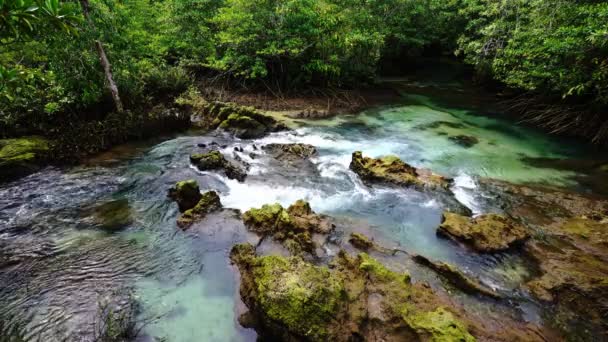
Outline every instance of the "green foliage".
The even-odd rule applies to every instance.
[[[558,94],[565,98],[572,97],[587,98],[605,105],[608,104],[608,11],[608,2],[556,0],[551,1],[533,0],[496,1],[484,0],[465,0],[461,13],[471,19],[459,41],[460,53],[464,54],[466,61],[477,66],[510,86],[530,91]]]
[[[84,20],[79,1],[45,0],[0,0],[0,136],[51,132],[62,116],[78,117],[84,121],[102,119],[112,108],[95,45],[96,40],[103,42],[122,99],[128,110],[147,111],[154,103],[171,101],[193,84],[193,71],[198,76],[220,78],[275,88],[292,89],[307,86],[359,86],[373,82],[381,64],[403,65],[404,57],[417,56],[430,51],[443,54],[454,52],[476,68],[479,74],[502,82],[511,87],[538,94],[555,95],[569,101],[604,109],[608,102],[608,4],[601,1],[544,0],[281,0],[128,0],[90,0],[91,24]]]

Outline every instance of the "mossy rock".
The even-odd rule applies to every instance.
[[[455,287],[458,288],[464,292],[472,294],[478,294],[497,299],[502,297],[497,292],[482,284],[477,280],[466,275],[453,265],[443,262],[433,261],[421,255],[412,256],[414,261],[433,270]]]
[[[477,137],[466,135],[459,135],[455,136],[450,136],[448,139],[453,142],[465,148],[469,148],[479,143],[479,141]]]
[[[223,129],[232,133],[237,137],[243,139],[253,139],[263,137],[267,131],[267,127],[261,123],[255,120],[248,116],[235,113],[228,116],[225,120],[220,123],[219,128]]]
[[[313,234],[329,234],[334,227],[327,219],[313,212],[308,202],[299,200],[286,209],[277,203],[264,205],[260,208],[253,208],[244,213],[242,217],[244,223],[248,229],[264,237],[271,237],[276,240],[279,241],[293,253],[298,254],[302,252],[314,253],[315,247],[312,237]]]
[[[111,231],[116,231],[124,228],[133,223],[132,212],[128,199],[120,199],[101,204],[93,209],[93,217],[94,223],[104,230]]]
[[[374,246],[374,243],[366,236],[362,234],[358,233],[351,233],[351,234],[349,238],[349,242],[356,248],[361,250],[366,251],[370,249]]]
[[[269,133],[281,130],[287,127],[272,117],[262,114],[254,108],[242,106],[233,103],[215,102],[208,102],[187,100],[182,102],[193,111],[193,120],[195,125],[207,129],[215,129],[219,128],[230,132],[239,138],[248,139],[252,139],[261,137]]]
[[[246,171],[232,162],[228,161],[220,151],[214,150],[206,153],[196,154],[190,155],[190,160],[200,171],[208,171],[223,170],[226,176],[230,179],[237,179],[240,183],[244,181],[247,175]]]
[[[48,156],[50,149],[50,142],[44,138],[35,136],[13,139],[8,139],[0,140],[0,181],[5,181],[21,177],[38,170],[44,163],[48,161]]]
[[[477,340],[467,331],[467,328],[450,312],[443,308],[439,308],[431,312],[424,312],[413,315],[406,315],[405,318],[410,326],[414,329],[422,336],[424,341],[435,342],[453,341],[464,342],[472,342]]]
[[[436,341],[475,341],[467,329],[467,324],[458,318],[458,314],[446,308],[430,288],[412,284],[409,275],[393,272],[367,254],[361,254],[353,258],[341,251],[329,267],[312,265],[299,257],[257,256],[253,245],[236,245],[231,252],[231,259],[238,267],[241,274],[241,297],[255,318],[254,326],[261,338],[272,340],[297,341],[341,341],[366,340],[409,341],[429,340]]]
[[[194,179],[177,182],[175,186],[169,190],[168,196],[177,202],[180,211],[183,212],[194,207],[200,201],[202,197],[198,184]]]
[[[178,218],[177,222],[178,226],[184,229],[190,227],[194,222],[202,220],[206,215],[214,211],[219,211],[222,207],[218,194],[214,191],[208,191],[203,194],[197,204],[192,208],[187,210]]]
[[[463,242],[479,252],[497,252],[506,250],[527,240],[530,236],[526,228],[505,216],[497,214],[485,214],[472,218],[449,212],[444,212],[442,222],[437,231],[439,235],[445,236],[455,240]]]
[[[315,155],[316,155],[317,151],[315,147],[311,145],[299,143],[289,144],[268,144],[263,146],[262,149],[273,156],[276,159],[283,162],[287,162],[291,163],[307,159]]]
[[[423,189],[430,188],[449,189],[451,180],[431,172],[427,170],[417,169],[404,162],[396,156],[386,156],[376,159],[363,156],[361,151],[357,151],[352,154],[350,169],[360,176],[364,181],[386,183],[409,187],[410,186]]]

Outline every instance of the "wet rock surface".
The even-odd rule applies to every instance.
[[[214,191],[209,191],[202,194],[201,198],[197,204],[192,208],[185,211],[183,213],[178,219],[177,222],[178,226],[184,229],[187,228],[195,222],[203,219],[207,214],[211,212],[220,210],[222,207],[218,194]]]
[[[271,117],[263,114],[251,107],[244,107],[232,103],[214,102],[188,104],[194,112],[193,119],[194,125],[202,128],[211,129],[219,128],[229,132],[242,139],[250,139],[259,138],[271,132],[279,131],[286,128],[283,124]]]
[[[31,137],[25,137],[17,139],[8,139],[0,140],[0,182],[7,181],[32,173],[40,169],[43,164],[47,161],[50,148],[50,142],[42,137],[33,136]]]
[[[190,156],[190,160],[200,171],[213,171],[222,170],[228,178],[237,180],[243,182],[247,175],[245,169],[237,164],[226,159],[222,153],[216,150],[211,151],[206,153],[194,154]]]
[[[469,148],[479,143],[479,139],[473,136],[463,135],[458,135],[456,136],[450,136],[448,139],[453,142],[465,148]]]
[[[485,214],[472,218],[449,212],[444,212],[441,225],[437,228],[437,233],[443,236],[459,241],[463,242],[474,249],[480,252],[494,252],[503,251],[523,242],[530,236],[526,228],[503,215],[493,214]]]
[[[524,245],[524,255],[538,267],[538,275],[522,286],[540,301],[555,305],[556,315],[552,324],[573,338],[586,341],[608,338],[608,321],[605,314],[608,310],[608,268],[606,263],[608,259],[608,200],[602,197],[586,195],[558,189],[539,186],[523,186],[497,181],[486,181],[485,185],[500,192],[506,212],[535,228],[538,232]]]
[[[451,183],[450,179],[435,174],[428,170],[414,168],[395,156],[387,156],[376,159],[363,156],[361,151],[357,151],[352,154],[352,159],[349,168],[359,175],[364,181],[385,183],[403,186],[411,186],[419,188],[431,188],[448,189]]]
[[[260,208],[253,208],[243,214],[243,221],[250,231],[257,233],[264,238],[270,237],[277,241],[281,242],[292,254],[299,254],[303,252],[314,254],[317,246],[313,239],[313,234],[318,234],[327,235],[334,229],[334,225],[325,217],[317,214],[312,211],[308,202],[302,200],[298,200],[286,209],[279,204],[269,204],[265,205]]]
[[[472,294],[478,294],[497,299],[502,298],[497,292],[482,284],[477,280],[465,274],[453,265],[443,262],[434,261],[421,255],[414,255],[413,260],[418,263],[427,267],[428,267],[436,272],[454,286],[465,292]]]
[[[317,152],[315,147],[311,145],[299,143],[293,144],[269,144],[262,146],[262,149],[273,156],[277,160],[289,163],[297,162],[315,156]]]
[[[328,268],[311,264],[298,257],[257,256],[252,245],[237,245],[232,249],[231,258],[241,272],[241,283],[240,292],[243,300],[253,315],[253,324],[262,338],[290,341],[350,341],[355,340],[378,341],[476,341],[465,322],[429,288],[411,282],[409,275],[392,272],[365,253],[353,258],[341,252]]]
[[[175,186],[169,190],[168,197],[177,202],[180,212],[183,212],[194,207],[198,203],[202,197],[198,184],[194,179],[177,182]]]

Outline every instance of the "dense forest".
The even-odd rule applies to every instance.
[[[452,55],[473,66],[478,82],[495,82],[512,90],[509,106],[513,111],[554,131],[582,135],[595,142],[605,141],[608,134],[608,121],[605,114],[608,103],[608,5],[605,1],[543,0],[394,0],[380,1],[324,0],[285,1],[267,0],[131,0],[127,1],[95,0],[66,1],[56,0],[1,0],[0,6],[0,135],[7,137],[29,134],[49,135],[58,130],[58,121],[102,120],[112,112],[135,113],[149,111],[153,104],[170,101],[201,79],[224,79],[237,86],[258,87],[287,91],[324,87],[355,88],[373,85],[383,60],[406,60],[423,55]]]

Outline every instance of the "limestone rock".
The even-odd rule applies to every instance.
[[[236,245],[231,252],[231,259],[238,267],[241,274],[241,297],[255,318],[254,326],[261,338],[288,341],[351,341],[356,340],[379,341],[475,341],[464,322],[437,297],[430,288],[411,283],[409,275],[392,272],[365,253],[353,258],[341,252],[330,268],[312,265],[299,257],[257,256],[252,245]]]
[[[523,242],[530,237],[525,227],[502,215],[494,214],[486,214],[471,218],[449,212],[444,212],[442,222],[437,231],[438,234],[463,242],[480,252],[496,252],[506,250],[519,243]]]
[[[223,170],[227,177],[231,179],[237,179],[240,183],[244,181],[247,175],[245,170],[234,163],[227,160],[222,153],[216,150],[205,153],[190,155],[190,160],[200,171],[208,171]]]
[[[218,194],[214,191],[209,191],[202,194],[201,198],[197,204],[192,208],[187,210],[178,218],[177,222],[178,226],[184,229],[187,228],[195,222],[201,220],[208,214],[214,211],[220,210],[222,207]]]
[[[376,159],[363,156],[361,151],[357,151],[352,154],[352,159],[349,168],[359,175],[364,181],[394,184],[402,186],[410,186],[418,188],[431,188],[448,189],[452,180],[423,169],[417,169],[405,163],[396,156],[387,156]]]
[[[168,196],[172,199],[177,202],[180,212],[183,212],[194,207],[199,202],[202,197],[199,187],[196,181],[192,179],[188,180],[177,182],[175,186],[169,190]]]
[[[49,141],[41,137],[33,136],[15,139],[8,139],[0,140],[0,181],[6,181],[21,177],[38,170],[48,159],[49,148]]]
[[[260,208],[253,208],[243,214],[243,221],[248,229],[264,237],[271,237],[277,241],[282,242],[292,253],[297,254],[303,251],[313,254],[316,247],[311,236],[314,234],[328,234],[333,230],[334,226],[330,223],[328,219],[313,212],[308,202],[302,200],[298,200],[287,209],[283,208],[279,203],[265,205]]]

